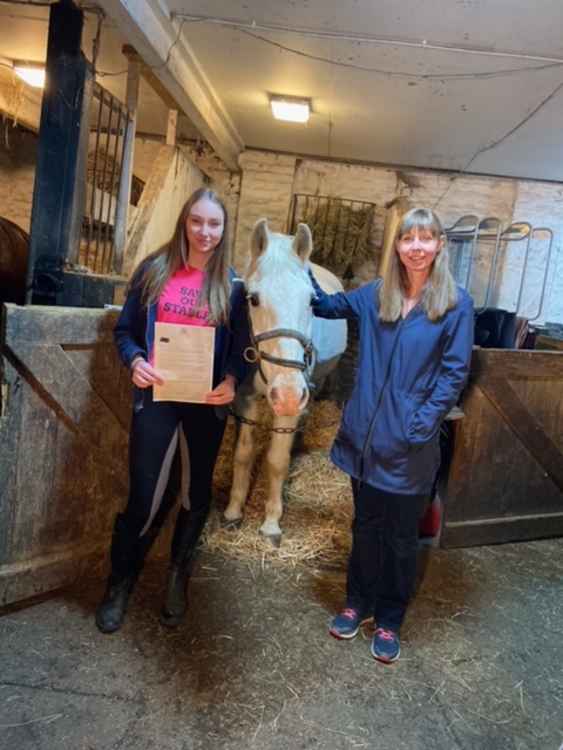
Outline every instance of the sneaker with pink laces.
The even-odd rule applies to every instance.
[[[329,628],[329,633],[338,639],[352,639],[358,634],[363,617],[361,612],[353,608],[346,607],[334,617]]]
[[[400,642],[398,633],[392,630],[382,627],[378,627],[374,633],[371,645],[371,653],[374,658],[384,663],[390,663],[396,661],[400,655]]]

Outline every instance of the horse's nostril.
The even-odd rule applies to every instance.
[[[303,388],[300,402],[301,404],[306,400],[308,396],[308,392],[306,388]]]
[[[279,401],[279,393],[278,388],[274,387],[271,390],[270,395],[273,402],[275,402]]]

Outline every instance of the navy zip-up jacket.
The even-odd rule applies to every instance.
[[[239,384],[250,369],[243,356],[244,349],[250,345],[250,340],[245,290],[242,280],[237,278],[233,269],[229,269],[229,278],[231,285],[229,325],[217,325],[215,334],[213,388],[219,384],[227,374],[233,375]],[[142,284],[136,283],[142,276],[145,266],[141,265],[132,284],[114,330],[114,339],[121,359],[128,369],[136,357],[140,356],[147,360],[154,343],[155,325],[157,313],[157,303],[146,306],[141,302]],[[137,411],[143,407],[144,389],[134,388],[134,407]]]
[[[417,305],[405,318],[391,324],[379,320],[379,289],[382,281],[377,280],[353,291],[327,295],[312,277],[316,298],[313,302],[314,315],[326,318],[356,318],[359,323],[359,358],[354,389],[344,409],[341,425],[331,452],[332,462],[351,476],[384,491],[401,494],[426,494],[430,492],[440,460],[439,443],[439,428],[445,416],[458,399],[468,376],[473,340],[473,303],[468,293],[458,287],[458,304],[438,321],[431,322],[421,306]]]

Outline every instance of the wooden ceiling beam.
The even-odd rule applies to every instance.
[[[180,21],[173,22],[162,10],[162,5],[146,0],[137,0],[133,3],[126,0],[99,0],[99,4],[115,24],[129,45],[127,54],[136,54],[142,59],[142,75],[158,94],[169,109],[176,109],[185,114],[228,167],[234,171],[239,171],[238,157],[244,148],[244,143],[188,43],[182,38]]]

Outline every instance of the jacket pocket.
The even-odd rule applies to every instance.
[[[418,406],[417,400],[410,397],[403,393],[389,391],[383,399],[376,417],[371,436],[370,446],[374,454],[374,458],[387,461],[404,459],[412,448],[408,438],[408,427]]]

